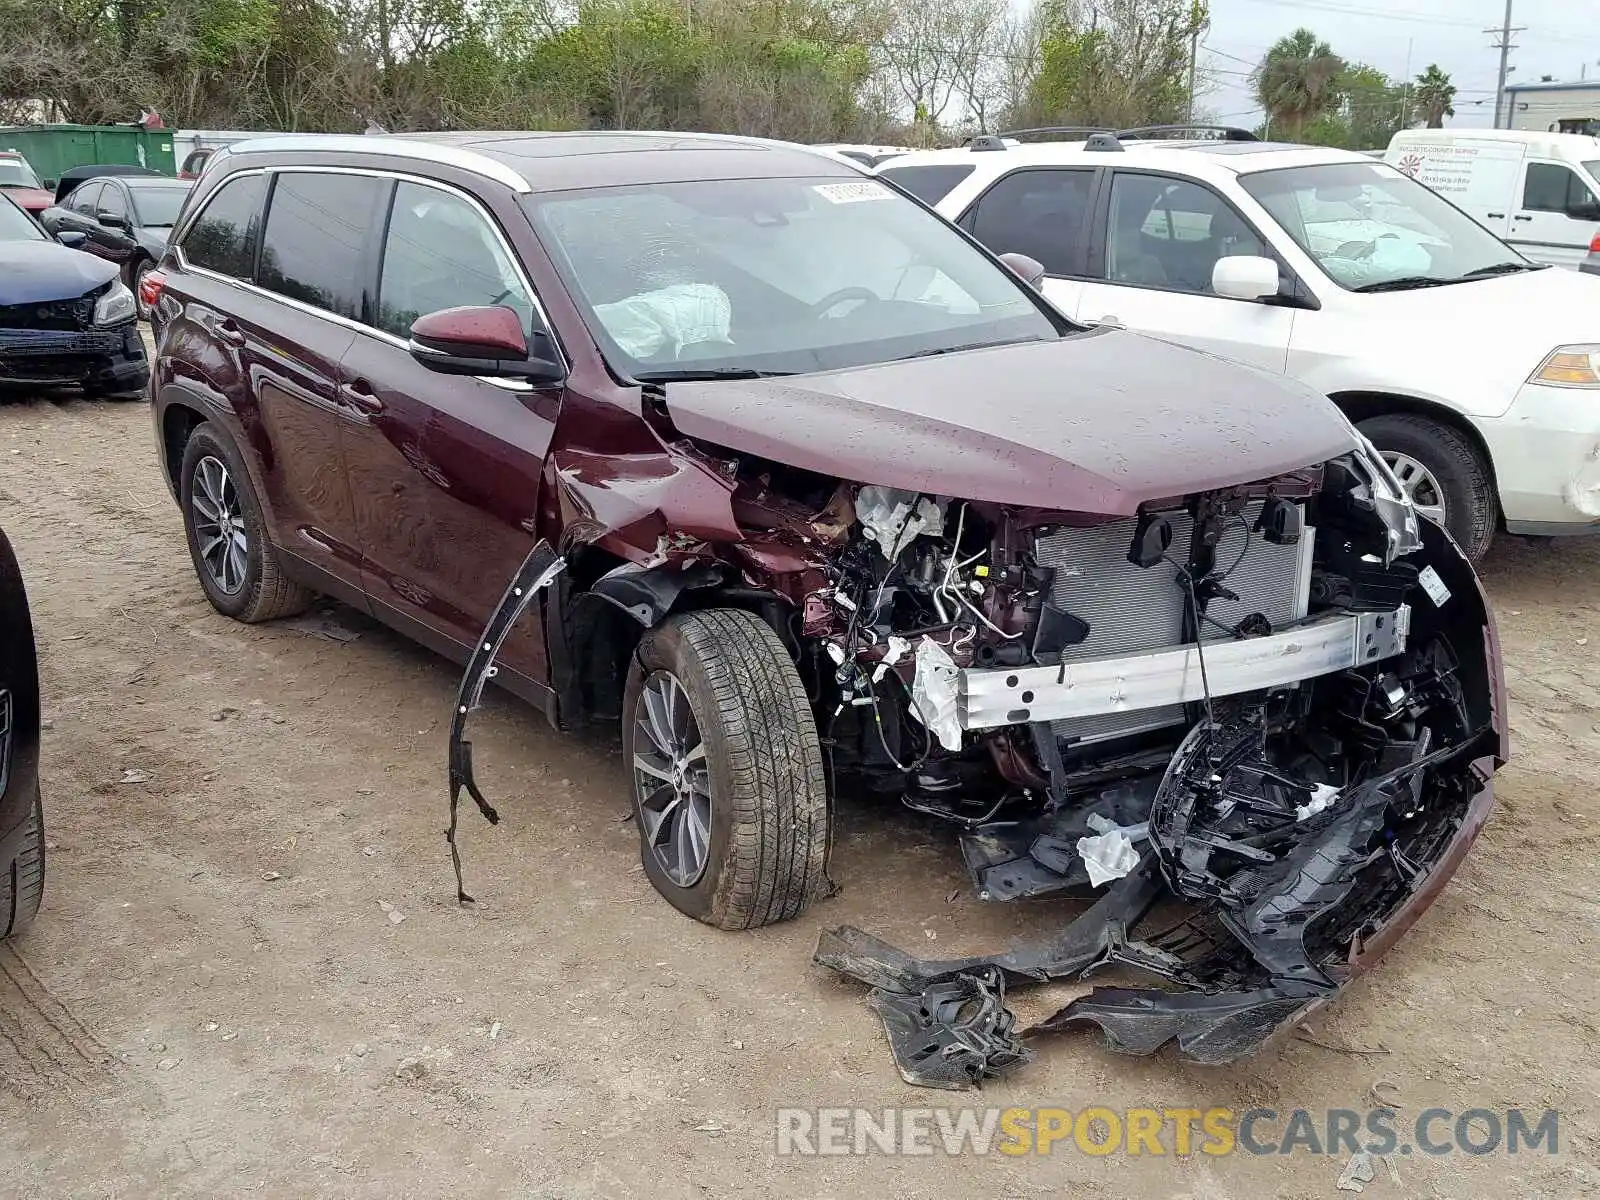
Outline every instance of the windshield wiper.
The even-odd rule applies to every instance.
[[[739,367],[704,367],[698,368],[687,367],[635,373],[634,380],[643,383],[656,383],[733,380],[750,380],[790,376],[798,373],[790,371],[773,371]]]
[[[981,349],[1048,341],[1053,339],[1037,337],[1028,337],[1008,340],[980,342],[943,347],[938,347],[914,353],[896,361],[964,352]]]
[[[1542,269],[1550,264],[1536,264],[1524,262],[1503,262],[1471,270],[1466,273],[1466,278],[1500,275],[1525,271]]]
[[[1376,282],[1351,288],[1352,293],[1369,293],[1409,290],[1426,287],[1441,286],[1463,282],[1461,278],[1451,279],[1423,276],[1410,276]]]

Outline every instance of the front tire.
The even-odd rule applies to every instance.
[[[186,535],[197,577],[210,603],[218,611],[244,623],[256,623],[299,613],[311,604],[313,594],[283,574],[248,474],[233,444],[208,423],[198,426],[186,445],[180,472],[180,496]]]
[[[1365,420],[1358,426],[1394,471],[1421,514],[1443,524],[1470,560],[1477,562],[1487,553],[1499,523],[1499,508],[1489,467],[1469,438],[1453,427],[1415,414],[1391,413]]]
[[[711,609],[674,616],[644,635],[627,680],[623,719],[624,756],[633,780],[634,817],[639,829],[644,870],[657,890],[678,910],[705,923],[727,930],[749,929],[795,917],[824,892],[829,838],[829,810],[823,761],[815,722],[798,671],[775,632],[756,616],[738,609]]]

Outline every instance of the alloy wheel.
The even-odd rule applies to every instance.
[[[1444,491],[1436,477],[1424,464],[1408,455],[1392,450],[1383,450],[1380,454],[1419,513],[1443,527],[1446,519]]]
[[[710,852],[711,822],[710,778],[705,745],[683,686],[669,673],[659,670],[646,679],[641,689],[635,715],[633,771],[638,807],[646,842],[666,876],[678,887],[691,888],[705,872]]]
[[[239,496],[226,464],[216,457],[208,455],[198,459],[193,474],[190,504],[199,555],[212,582],[225,594],[234,595],[243,587],[248,567],[248,532]]]

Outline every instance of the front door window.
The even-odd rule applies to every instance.
[[[1113,181],[1106,255],[1106,278],[1111,282],[1211,295],[1213,269],[1220,258],[1232,256],[1262,256],[1267,253],[1258,238],[1228,204],[1210,190],[1190,182],[1168,177],[1118,172]]]

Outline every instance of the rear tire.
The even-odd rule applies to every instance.
[[[1443,524],[1470,560],[1477,562],[1489,551],[1499,520],[1498,502],[1488,466],[1469,438],[1451,426],[1415,414],[1391,413],[1365,420],[1357,426],[1389,462],[1397,454],[1422,467],[1433,482],[1422,484],[1426,489],[1435,486],[1444,509]]]
[[[633,780],[634,817],[639,829],[644,871],[665,899],[686,915],[726,930],[750,929],[795,917],[824,892],[830,821],[825,773],[815,721],[796,667],[775,632],[758,617],[738,609],[711,609],[674,616],[644,635],[627,680],[623,720],[624,756]],[[684,745],[676,767],[649,724],[653,702],[659,715],[662,695],[687,700]],[[702,793],[710,811],[697,818],[688,844],[704,853],[697,869],[681,870],[671,848],[670,811],[682,819]],[[661,769],[678,774],[683,791],[667,781]]]
[[[44,824],[41,796],[36,786],[24,836],[24,844],[15,858],[0,869],[0,937],[11,937],[24,931],[34,920],[41,906],[45,879],[45,855]]]
[[[248,473],[235,447],[208,422],[196,427],[186,444],[180,472],[180,495],[185,531],[196,575],[209,601],[217,611],[245,623],[256,623],[299,613],[310,605],[315,595],[283,574]],[[218,493],[225,497],[229,510],[226,524],[215,521]],[[228,544],[216,548],[219,537]]]

